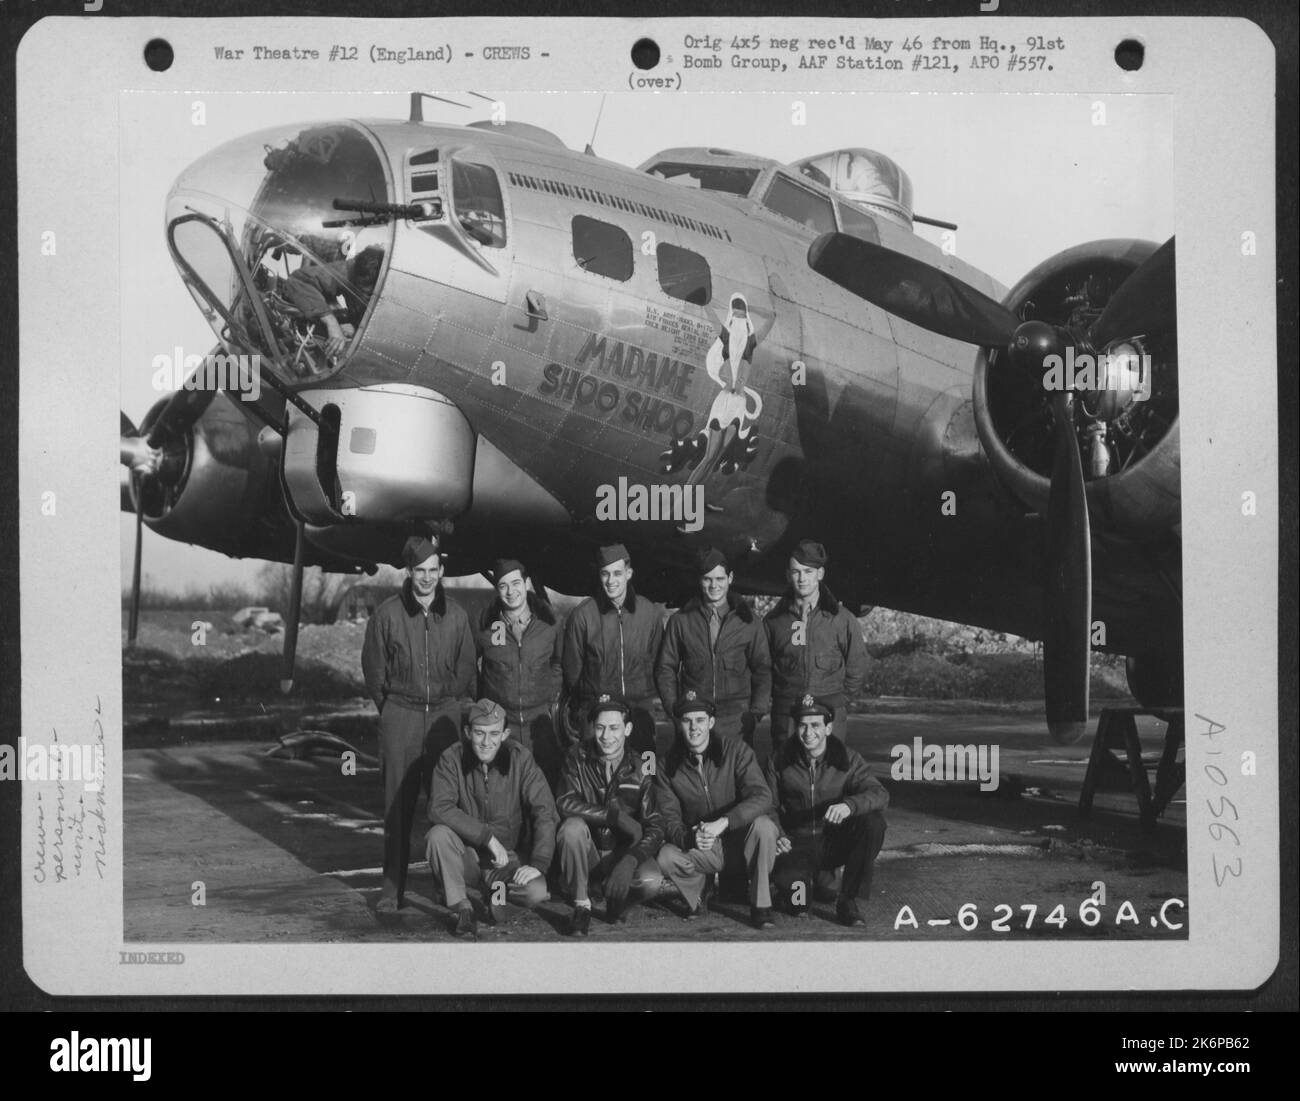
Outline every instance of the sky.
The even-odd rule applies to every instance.
[[[956,253],[1006,286],[1060,249],[1103,237],[1140,237],[1161,242],[1173,233],[1171,100],[1152,95],[1106,96],[1104,122],[1099,124],[1093,96],[1032,94],[801,94],[806,122],[794,126],[791,94],[535,93],[501,95],[508,118],[551,129],[570,149],[581,150],[591,139],[599,156],[635,167],[661,149],[677,146],[717,146],[788,162],[834,149],[865,146],[891,156],[912,178],[915,213],[957,223]],[[225,142],[268,127],[341,118],[406,118],[409,95],[203,94],[202,125],[196,124],[193,93],[123,93],[121,103],[121,388],[123,409],[136,425],[161,394],[152,388],[153,358],[181,347],[187,353],[205,353],[216,343],[170,260],[163,236],[165,198],[175,178],[189,163]],[[165,540],[146,529],[143,552],[145,587],[166,590],[253,581],[261,564]],[[465,123],[488,117],[490,104],[467,95],[438,91],[471,107],[467,109],[425,100],[424,118],[437,123]],[[122,581],[130,584],[134,518],[121,515]],[[938,243],[940,230],[917,225],[917,233]]]

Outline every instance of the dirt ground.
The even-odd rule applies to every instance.
[[[673,900],[633,908],[626,925],[593,924],[594,940],[923,940],[1021,938],[1184,938],[1191,923],[1187,910],[1185,807],[1179,794],[1150,834],[1142,830],[1121,769],[1109,778],[1086,821],[1076,805],[1090,747],[1051,747],[1036,715],[990,710],[976,714],[887,714],[852,717],[849,736],[891,792],[887,836],[865,904],[867,929],[850,931],[834,924],[830,906],[818,903],[811,918],[778,917],[775,930],[751,930],[745,900],[724,900],[703,920],[685,925]],[[390,919],[372,912],[380,888],[381,796],[378,772],[364,755],[354,775],[345,775],[336,756],[283,760],[266,755],[273,738],[227,740],[203,730],[199,736],[128,749],[125,772],[125,931],[128,940],[146,942],[366,942],[448,940],[452,914],[440,904],[423,854],[424,808],[416,808],[407,909]],[[1000,745],[1000,789],[982,793],[975,784],[899,781],[890,776],[895,747],[915,739]],[[503,926],[482,928],[483,939],[551,942],[560,936],[571,907],[556,894],[536,912],[512,911]],[[1144,759],[1152,766],[1162,746],[1162,725],[1152,720],[1141,725]],[[1095,926],[1083,922],[1080,904],[1102,883],[1108,899]],[[377,748],[358,721],[352,743],[366,756]],[[192,905],[193,882],[205,883],[205,905]]]

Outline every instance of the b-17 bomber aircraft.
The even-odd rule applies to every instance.
[[[828,587],[851,607],[881,605],[1043,640],[1048,726],[1061,741],[1079,736],[1087,719],[1089,650],[1126,654],[1132,691],[1146,707],[1181,705],[1181,561],[1174,244],[1112,239],[1084,243],[1046,259],[1009,290],[915,234],[910,180],[889,157],[863,148],[843,148],[788,164],[721,148],[666,149],[635,169],[567,148],[550,132],[520,122],[445,125],[424,121],[418,92],[408,120],[325,121],[250,134],[199,158],[175,182],[166,205],[167,248],[218,344],[194,376],[134,424],[122,414],[123,509],[137,514],[136,615],[141,522],[166,537],[238,556],[296,563],[297,593],[304,565],[356,572],[395,562],[408,534],[446,532],[450,573],[477,573],[503,553],[527,560],[537,582],[572,594],[589,588],[593,547],[618,540],[631,549],[639,591],[665,601],[689,591],[693,552],[708,543],[728,553],[740,592],[780,593],[792,545],[811,535],[829,548]],[[285,637],[291,676],[298,608]],[[231,373],[224,390],[210,385],[214,365]]]

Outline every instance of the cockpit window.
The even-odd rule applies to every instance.
[[[818,233],[834,232],[837,228],[831,201],[826,197],[806,189],[778,172],[762,201],[766,207]]]
[[[648,173],[677,185],[695,189],[724,192],[744,196],[748,195],[760,173],[758,169],[666,162],[660,162],[647,169]]]
[[[504,205],[499,181],[495,171],[484,165],[453,159],[452,189],[455,214],[460,225],[476,242],[487,247],[502,248],[506,246],[506,229]]]
[[[842,226],[843,232],[879,244],[879,230],[874,219],[870,215],[848,203],[839,203],[837,207]]]

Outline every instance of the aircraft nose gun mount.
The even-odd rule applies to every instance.
[[[395,218],[410,220],[422,220],[441,219],[443,211],[442,199],[434,197],[423,201],[408,203],[389,203],[350,198],[336,198],[332,200],[332,208],[339,211],[355,212],[368,217],[322,221],[322,226],[327,229],[381,224]]]

